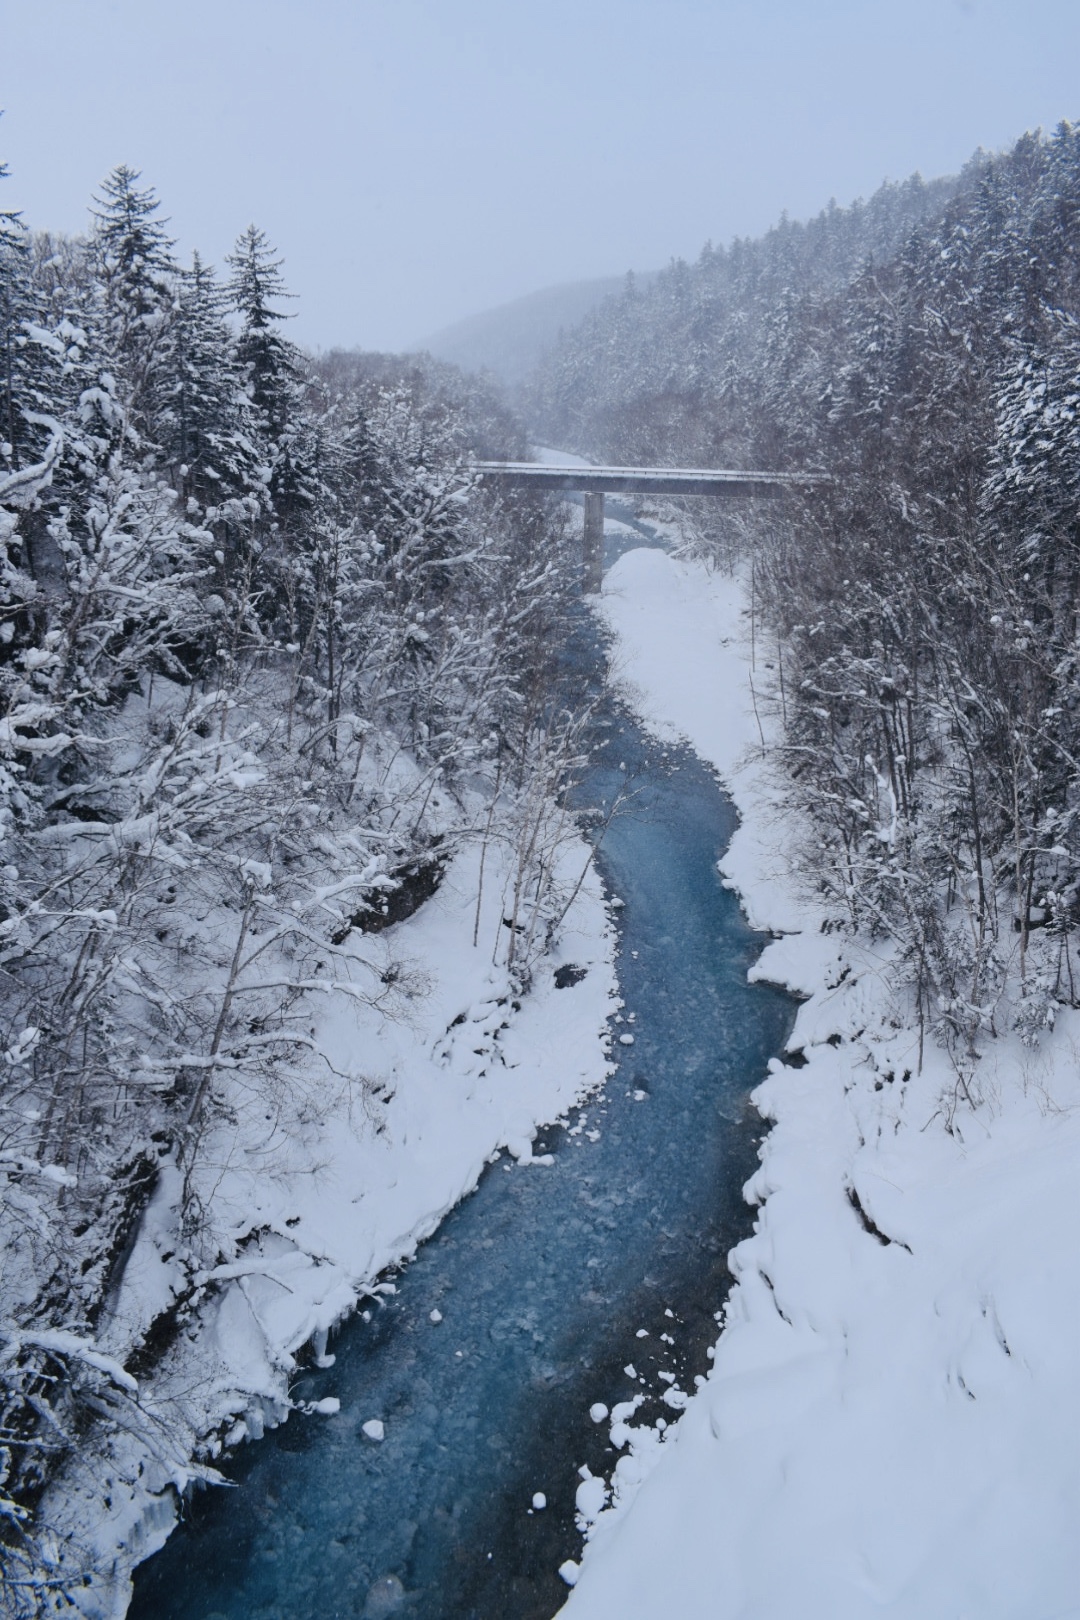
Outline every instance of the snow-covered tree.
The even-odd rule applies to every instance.
[[[139,188],[140,173],[122,164],[107,177],[92,212],[94,225],[91,244],[104,313],[103,335],[110,352],[125,376],[127,401],[133,425],[138,431],[152,431],[152,399],[165,334],[173,307],[176,266],[165,222],[155,218],[161,205],[152,188]]]
[[[574,724],[553,658],[572,585],[564,532],[543,504],[504,500],[478,489],[470,456],[521,448],[520,429],[486,391],[433,364],[379,377],[377,366],[343,366],[332,385],[281,334],[281,264],[255,227],[240,239],[225,292],[199,257],[181,273],[152,192],[124,167],[105,181],[89,242],[29,234],[10,222],[0,254],[0,443],[0,1207],[0,1603],[21,1616],[49,1611],[86,1573],[80,1548],[56,1550],[38,1513],[43,1485],[70,1455],[75,1432],[91,1456],[117,1423],[152,1446],[189,1446],[142,1408],[129,1371],[96,1346],[145,1208],[162,1173],[178,1179],[180,1293],[167,1308],[178,1323],[201,1309],[200,1276],[252,1236],[214,1206],[219,1163],[303,1132],[335,1096],[365,1102],[364,1077],[326,1052],[310,1015],[313,998],[393,1010],[408,988],[408,973],[357,931],[409,906],[408,873],[432,885],[487,794],[486,837],[514,848],[514,970],[520,981],[557,908],[547,859],[566,822],[552,796],[572,764]],[[156,1351],[132,1339],[128,1350],[152,1364]]]
[[[243,499],[255,487],[258,461],[256,444],[257,427],[244,386],[244,377],[225,318],[227,295],[196,251],[190,268],[180,275],[166,358],[158,381],[155,405],[158,445],[180,495],[204,509]]]

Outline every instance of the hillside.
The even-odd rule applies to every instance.
[[[523,1005],[530,974],[585,885],[581,839],[554,799],[577,755],[580,709],[556,663],[577,579],[562,518],[544,505],[484,495],[470,468],[477,447],[513,454],[521,432],[484,385],[436,367],[333,354],[317,366],[281,335],[281,261],[254,225],[238,241],[224,284],[201,259],[179,266],[154,193],[124,166],[105,181],[88,239],[57,239],[0,213],[0,844],[0,1612],[36,1616],[101,1581],[122,1607],[127,1566],[172,1488],[206,1478],[237,1412],[285,1414],[295,1349],[328,1327],[464,1193],[507,1133],[527,1144],[533,1125],[603,1074],[599,1004],[569,1066],[540,1074],[539,1102],[484,1098],[448,1049],[432,1100],[428,1038],[405,1040],[419,1002],[441,1018],[440,994],[491,1005],[499,1034]],[[457,1072],[462,1093],[429,1173],[389,1173],[405,1203],[354,1196],[353,1181],[379,1183],[384,1138],[431,1129]],[[214,1338],[246,1276],[286,1254],[294,1314]],[[356,1226],[331,1263],[325,1189],[302,1211],[295,1192],[330,1167]],[[450,875],[443,934],[402,962],[399,929]],[[606,952],[594,894],[594,950]]]
[[[740,464],[760,452],[750,423],[766,381],[772,399],[782,382],[772,363],[778,339],[801,302],[837,293],[865,267],[891,262],[913,233],[934,227],[953,195],[976,186],[985,159],[977,153],[960,178],[925,181],[917,174],[901,184],[886,183],[868,200],[843,209],[833,203],[808,223],[784,219],[761,239],[735,239],[729,246],[706,244],[695,262],[676,261],[652,278],[624,283],[619,294],[587,313],[575,329],[564,331],[528,381],[524,394],[535,430],[547,443],[575,445],[613,461],[709,465]]]
[[[1080,1295],[1075,1253],[1080,901],[1080,131],[1067,124],[992,158],[979,153],[954,184],[888,186],[868,202],[673,266],[650,290],[609,303],[560,340],[531,387],[540,433],[601,459],[820,469],[832,480],[801,499],[697,517],[681,563],[639,550],[610,571],[604,593],[630,691],[663,736],[684,735],[726,775],[747,818],[724,865],[755,918],[781,935],[753,971],[807,995],[794,1029],[799,1068],[778,1064],[753,1099],[771,1126],[745,1197],[758,1208],[754,1236],[732,1253],[735,1281],[711,1367],[675,1432],[635,1422],[632,1400],[613,1408],[612,1444],[623,1453],[607,1486],[586,1480],[578,1504],[590,1538],[567,1613],[585,1620],[635,1620],[667,1605],[684,1617],[825,1615],[844,1620],[1072,1615],[1078,1575],[1072,1526],[1080,1491],[1074,1449],[1060,1443],[1076,1426],[1074,1381],[1060,1347],[1073,1342]]]
[[[469,371],[491,371],[506,387],[517,387],[534,369],[562,331],[577,325],[583,317],[607,299],[618,296],[627,282],[625,277],[609,277],[549,287],[462,320],[424,339],[415,347]],[[651,274],[635,278],[644,285],[653,279]]]
[[[562,340],[533,383],[534,408],[548,440],[612,459],[825,469],[834,481],[777,517],[748,510],[713,524],[712,548],[755,553],[755,607],[783,662],[786,758],[815,831],[808,843],[812,880],[835,898],[852,925],[895,939],[919,1026],[954,1053],[959,1098],[970,1103],[981,1041],[1016,1025],[1035,1037],[1077,993],[1071,953],[1080,914],[1080,788],[1075,646],[1080,567],[1076,522],[1078,321],[1080,305],[1080,134],[1063,124],[1050,139],[1028,136],[1000,158],[975,157],[956,184],[887,186],[865,205],[827,212],[806,226],[783,224],[761,241],[705,253],[696,266],[673,266],[652,288],[604,307]]]

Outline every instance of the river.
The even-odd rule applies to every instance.
[[[609,890],[624,903],[617,913],[623,1020],[613,1028],[618,1069],[605,1091],[538,1138],[535,1151],[553,1155],[549,1168],[496,1162],[396,1280],[398,1292],[343,1325],[332,1344],[334,1367],[303,1372],[294,1385],[296,1399],[340,1398],[341,1411],[332,1417],[294,1415],[260,1442],[241,1447],[225,1470],[239,1489],[198,1492],[166,1547],[138,1570],[131,1620],[373,1620],[396,1613],[417,1620],[549,1620],[568,1595],[557,1568],[581,1549],[573,1509],[580,1465],[608,1474],[615,1460],[606,1423],[592,1423],[589,1408],[646,1395],[637,1420],[674,1415],[661,1402],[664,1369],[690,1390],[717,1332],[715,1318],[729,1287],[726,1253],[752,1226],[740,1189],[755,1167],[761,1124],[747,1097],[790,1030],[795,1006],[785,994],[745,978],[765,940],[751,932],[716,867],[736,821],[711,772],[688,750],[658,743],[610,699],[597,719],[595,755],[579,799],[602,809],[624,794],[596,857]],[[594,632],[575,651],[595,681],[603,668]],[[386,1426],[381,1442],[363,1432],[371,1418]]]

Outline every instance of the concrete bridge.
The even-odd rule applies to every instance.
[[[806,490],[829,479],[823,474],[676,468],[565,466],[536,463],[478,462],[475,468],[485,481],[504,487],[584,493],[584,582],[586,591],[600,591],[602,580],[604,497],[609,493],[704,496],[717,498],[746,497],[775,498],[790,490]]]

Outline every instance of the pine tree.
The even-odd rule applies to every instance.
[[[180,275],[174,315],[156,394],[157,438],[164,462],[180,494],[202,507],[220,508],[224,503],[243,497],[254,483],[255,451],[248,434],[256,430],[233,343],[224,318],[227,295],[216,281],[212,267],[205,265],[196,251],[190,269]]]
[[[301,360],[297,349],[280,334],[276,325],[290,316],[274,306],[290,296],[280,272],[283,260],[275,257],[264,233],[252,224],[241,236],[228,260],[232,275],[229,285],[233,308],[240,314],[242,326],[237,348],[238,359],[245,373],[253,404],[261,414],[272,441],[277,442],[288,427],[294,411]]]
[[[233,307],[241,317],[242,324],[236,354],[246,379],[247,390],[268,447],[270,468],[269,490],[276,517],[290,526],[314,506],[319,478],[320,445],[304,406],[305,367],[300,351],[281,334],[276,325],[290,316],[274,306],[291,297],[280,274],[281,264],[263,232],[251,224],[239,239],[228,262],[233,274],[229,286]]]
[[[140,173],[120,164],[103,183],[101,196],[94,199],[92,245],[104,308],[106,340],[122,375],[133,425],[139,432],[152,433],[152,405],[163,337],[173,306],[177,267],[171,252],[174,244],[165,229],[166,222],[155,219],[160,204],[152,188],[139,189]]]
[[[0,452],[15,469],[20,465],[19,448],[21,428],[16,406],[16,353],[21,326],[27,315],[29,304],[26,269],[26,231],[18,213],[0,210],[0,445],[7,447]],[[8,166],[0,162],[0,179],[8,178]]]

